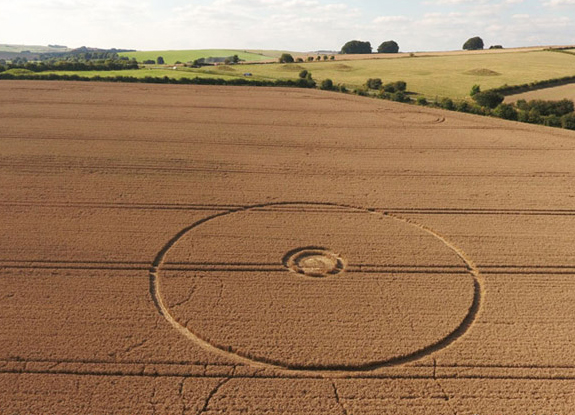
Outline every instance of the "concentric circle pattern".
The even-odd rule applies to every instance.
[[[170,320],[193,339],[220,352],[265,364],[303,370],[363,370],[380,365],[392,365],[419,358],[443,347],[465,332],[472,322],[479,295],[477,282],[469,265],[447,241],[420,225],[383,214],[350,207],[318,204],[286,204],[241,209],[214,216],[191,226],[179,236],[165,253],[157,272],[159,300],[164,306]]]
[[[283,260],[284,265],[291,271],[307,276],[319,278],[338,274],[344,270],[344,260],[336,254],[325,248],[317,247],[306,247],[293,250],[286,255]]]

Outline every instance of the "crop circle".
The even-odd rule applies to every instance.
[[[151,275],[156,304],[166,319],[179,331],[204,349],[246,362],[291,370],[331,371],[335,370],[360,371],[400,364],[419,359],[448,346],[466,333],[473,325],[481,303],[481,284],[479,272],[462,251],[427,227],[410,220],[355,207],[316,203],[280,203],[242,208],[208,217],[184,229],[168,243],[156,259]]]

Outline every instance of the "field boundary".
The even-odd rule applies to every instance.
[[[575,83],[575,75],[573,76],[558,78],[554,78],[546,80],[533,82],[528,84],[512,85],[513,86],[506,85],[488,90],[507,96],[519,94],[532,91],[556,87]]]
[[[133,83],[169,84],[188,85],[219,85],[263,87],[284,87],[307,88],[316,88],[315,82],[310,82],[306,79],[300,78],[296,80],[289,79],[265,80],[251,80],[239,78],[232,79],[214,78],[205,78],[197,77],[191,78],[183,77],[178,79],[166,76],[162,77],[145,77],[121,76],[106,77],[96,76],[92,77],[82,76],[74,74],[70,75],[50,74],[23,74],[15,75],[10,73],[0,72],[0,80],[30,80],[53,81],[70,81],[93,82],[110,82]]]

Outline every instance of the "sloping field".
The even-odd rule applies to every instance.
[[[519,94],[510,95],[505,98],[505,102],[515,102],[519,100],[523,99],[527,101],[534,100],[557,100],[566,99],[575,100],[575,84],[569,84],[555,87],[539,89],[540,90],[531,91]]]
[[[575,133],[313,90],[125,84],[2,81],[0,85],[0,206],[2,230],[0,249],[0,412],[8,414],[449,414],[571,414],[575,404],[575,207]]]
[[[135,58],[140,62],[146,60],[156,60],[161,55],[164,59],[166,64],[173,64],[178,61],[185,63],[201,58],[216,57],[228,57],[236,55],[242,60],[253,62],[262,61],[269,61],[275,57],[265,54],[265,51],[260,52],[256,51],[252,52],[229,49],[209,49],[205,50],[173,50],[151,51],[123,52],[118,55],[130,58]]]
[[[336,61],[291,64],[302,67],[312,73],[314,79],[321,80],[328,78],[337,84],[341,83],[351,88],[362,87],[369,78],[380,78],[386,83],[401,80],[406,81],[409,90],[432,98],[436,96],[457,99],[468,98],[472,85],[479,84],[483,90],[508,85],[515,85],[554,78],[575,75],[575,55],[546,51],[527,50],[507,52],[490,51],[451,53],[415,56],[403,54],[396,58],[370,59],[368,55],[359,55],[347,61],[349,55],[339,55]],[[251,72],[255,77],[274,78],[291,78],[297,76],[298,71],[291,70],[290,65],[275,64],[271,65],[253,65],[241,65],[241,72]]]
[[[303,62],[288,64],[257,64],[223,65],[215,67],[193,68],[146,68],[134,70],[110,71],[99,71],[53,72],[60,74],[76,74],[82,76],[121,76],[144,77],[148,76],[180,78],[189,77],[245,78],[244,73],[251,73],[250,79],[259,80],[298,79],[299,73],[305,69],[312,73],[314,79],[319,82],[325,79],[330,79],[336,84],[344,84],[350,89],[364,87],[368,78],[381,78],[385,83],[402,80],[407,82],[408,90],[433,99],[437,97],[448,97],[454,99],[469,99],[469,93],[474,85],[480,85],[482,90],[509,85],[516,85],[575,75],[574,65],[575,58],[574,54],[560,53],[527,48],[525,49],[480,51],[450,52],[429,54],[423,53],[412,57],[408,54],[400,54],[394,57],[376,57],[384,54],[362,55],[338,55],[335,61]],[[170,64],[178,60],[185,62],[192,58],[165,58],[169,55],[158,52],[150,52],[149,59],[156,59],[161,54]],[[227,56],[235,51],[228,50],[212,56]]]

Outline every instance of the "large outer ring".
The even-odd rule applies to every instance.
[[[294,371],[305,373],[329,373],[341,371],[350,372],[358,372],[371,371],[381,368],[400,365],[421,359],[447,347],[465,335],[470,329],[476,320],[481,308],[483,293],[483,279],[476,265],[463,251],[437,232],[426,226],[409,219],[388,212],[342,204],[321,202],[296,202],[269,203],[253,205],[232,209],[203,218],[178,232],[160,251],[155,258],[150,269],[150,291],[152,299],[161,315],[177,330],[183,335],[207,351],[225,357],[242,364],[277,370]],[[211,220],[231,214],[261,208],[282,206],[299,205],[333,207],[345,208],[385,216],[417,228],[437,238],[457,255],[465,265],[469,274],[473,277],[474,289],[473,299],[467,314],[459,325],[449,334],[440,340],[409,354],[382,361],[355,366],[313,367],[283,366],[273,362],[259,360],[217,347],[208,342],[178,322],[171,314],[163,299],[161,289],[161,281],[159,274],[168,251],[182,238],[195,228]]]

